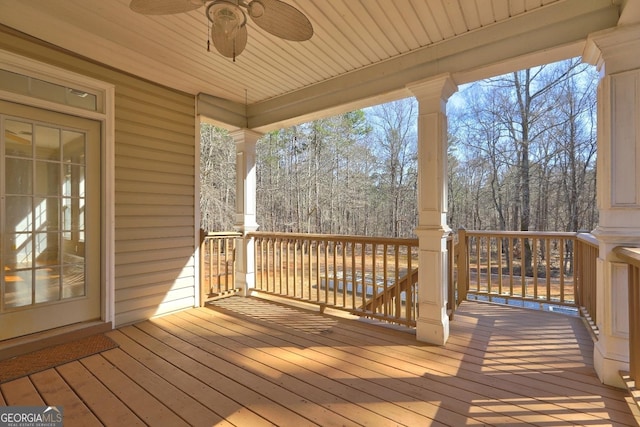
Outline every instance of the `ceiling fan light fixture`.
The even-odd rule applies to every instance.
[[[246,25],[246,17],[243,11],[238,6],[233,3],[221,0],[214,2],[207,7],[207,14],[208,18],[212,24],[214,34],[223,37],[228,40],[233,40],[240,28]]]

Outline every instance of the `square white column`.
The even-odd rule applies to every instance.
[[[593,232],[599,242],[599,258],[597,264],[597,307],[596,314],[599,337],[594,349],[594,365],[600,379],[604,383],[620,387],[624,386],[619,374],[619,370],[628,370],[629,356],[629,327],[627,266],[619,260],[612,250],[618,246],[640,247],[640,122],[640,42],[640,24],[622,26],[590,35],[583,57],[585,61],[598,66],[601,73],[598,95],[597,195],[599,214],[599,224]]]
[[[246,129],[242,129],[231,133],[236,145],[236,211],[234,228],[242,234],[236,245],[236,264],[235,287],[242,289],[245,296],[255,287],[255,268],[254,245],[253,239],[248,237],[247,233],[257,230],[259,226],[256,221],[256,144],[262,134]]]
[[[448,275],[447,240],[450,230],[446,222],[447,202],[447,130],[446,104],[448,99],[458,88],[449,75],[445,74],[406,86],[415,96],[419,104],[418,131],[418,226],[415,231],[419,241],[418,315],[416,331],[418,340],[440,345],[445,344],[449,336],[449,320],[446,307],[447,299]]]

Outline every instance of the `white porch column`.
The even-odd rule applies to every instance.
[[[411,84],[407,86],[418,100],[419,106],[418,129],[418,224],[416,231],[419,241],[419,264],[418,301],[419,307],[416,331],[418,340],[440,345],[446,344],[449,334],[449,320],[446,309],[447,299],[447,257],[446,240],[450,230],[446,222],[447,202],[447,128],[446,105],[448,99],[458,88],[448,74],[446,74]]]
[[[629,354],[628,292],[627,265],[621,263],[611,251],[617,246],[640,246],[640,123],[640,54],[640,24],[620,27],[591,35],[583,56],[584,60],[599,67],[601,75],[598,91],[597,195],[599,213],[599,225],[593,233],[599,241],[599,257],[597,265],[597,324],[600,334],[594,350],[594,364],[600,380],[606,384],[623,387],[623,383],[619,375],[619,370],[628,370]]]
[[[242,289],[245,296],[249,294],[255,285],[255,271],[254,244],[253,239],[246,236],[248,232],[256,231],[259,227],[256,221],[256,146],[257,140],[263,135],[245,128],[231,133],[236,145],[236,212],[234,228],[243,234],[236,246],[236,264],[235,287]]]

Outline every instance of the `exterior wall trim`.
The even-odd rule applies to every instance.
[[[102,169],[101,184],[101,321],[114,323],[115,303],[114,257],[115,253],[115,223],[114,202],[115,198],[114,187],[114,172],[115,112],[115,86],[111,84],[12,53],[0,49],[0,68],[54,83],[79,87],[97,96],[98,111],[91,111],[23,95],[0,90],[0,99],[97,121],[101,122],[101,138],[102,142],[101,155]]]

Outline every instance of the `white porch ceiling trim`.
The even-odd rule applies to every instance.
[[[638,1],[606,0],[393,0],[285,0],[307,13],[317,32],[312,39],[303,43],[290,43],[266,34],[250,22],[251,42],[236,64],[206,49],[206,19],[202,10],[167,16],[145,16],[129,10],[129,0],[58,0],[13,2],[0,0],[0,24],[78,55],[171,88],[198,96],[198,113],[230,129],[250,128],[263,132],[329,115],[409,96],[405,85],[447,72],[459,84],[581,54],[584,42],[589,34],[617,26],[621,9],[626,21],[633,20]]]
[[[486,27],[406,54],[273,99],[247,106],[248,117],[245,122],[236,121],[233,125],[242,125],[264,132],[304,121],[412,95],[406,88],[407,84],[446,72],[452,73],[457,85],[507,72],[581,55],[587,37],[590,33],[616,26],[619,16],[619,9],[608,0],[570,0],[553,7],[538,9],[526,15],[518,16],[506,22]]]

